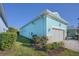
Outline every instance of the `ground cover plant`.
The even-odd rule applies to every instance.
[[[32,47],[32,44],[33,43],[32,40],[29,39],[19,35],[17,37],[19,37],[17,39],[14,47],[12,47],[12,49],[9,49],[9,50],[4,50],[4,51],[0,50],[0,55],[4,55],[4,56],[79,56],[79,52],[76,52],[72,50],[70,50],[65,48],[62,48],[63,47],[63,42],[57,43],[56,42],[48,45],[48,48],[47,48],[47,44],[46,43],[43,45],[42,43],[42,47],[46,49],[49,49],[49,50],[45,50],[43,49],[43,50],[36,49],[35,47]],[[43,46],[46,45],[46,46]],[[45,42],[45,41],[44,41]]]

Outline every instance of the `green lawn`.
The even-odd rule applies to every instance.
[[[76,52],[72,50],[66,49],[64,51],[64,55],[67,56],[79,56],[79,52]]]
[[[19,37],[18,38],[14,48],[12,49],[15,50],[13,53],[7,54],[9,55],[22,56],[41,56],[39,55],[43,56],[46,56],[47,54],[47,52],[43,51],[38,51],[31,47],[30,46],[30,42],[29,44],[28,38],[26,38],[21,36]]]
[[[16,42],[15,51],[15,52],[9,54],[9,55],[22,56],[47,56],[49,54],[47,52],[43,51],[39,51],[34,49],[30,47],[22,46],[22,43],[18,42]],[[75,52],[71,50],[65,49],[63,53],[64,56],[79,56],[79,52]],[[61,55],[60,52],[59,55]]]
[[[25,47],[20,44],[22,43],[16,42],[16,46],[12,49],[14,50],[7,51],[6,53],[6,51],[1,53],[0,55],[15,56],[38,56],[43,55],[41,56],[47,55],[46,52],[41,51],[37,51],[34,49],[30,47]]]
[[[22,43],[17,42],[15,47],[15,51],[14,55],[19,56],[17,55],[24,56],[35,56],[33,55],[38,56],[43,55],[41,56],[47,55],[47,53],[43,51],[38,51],[33,48],[24,46],[23,47]]]
[[[1,53],[0,55],[3,54],[2,55],[15,56],[47,56],[48,54],[48,53],[44,51],[40,51],[36,50],[33,48],[21,45],[23,44],[19,42],[16,42],[16,44],[14,48],[10,51],[5,52]],[[75,52],[71,50],[65,49],[62,55],[61,53],[57,54],[60,56],[60,55],[69,56],[79,56],[79,52]]]
[[[15,43],[15,47],[12,48],[12,50],[1,52],[0,51],[0,55],[4,55],[15,56],[48,56],[48,52],[44,51],[35,50],[35,49],[29,46],[30,44],[26,38],[18,37],[20,38],[17,38],[21,40],[17,40],[16,45]],[[79,52],[75,52],[71,50],[65,49],[62,54],[60,52],[58,55],[71,56],[79,56]],[[53,52],[52,51],[52,53],[53,53]]]

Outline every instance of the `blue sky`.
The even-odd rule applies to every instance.
[[[52,12],[57,11],[55,12],[59,12],[60,16],[67,21],[68,21],[69,25],[71,26],[75,26],[76,27],[78,22],[79,22],[77,19],[78,17],[79,19],[79,4],[57,4],[53,3],[49,4],[35,4],[31,3],[33,4],[29,4],[25,3],[27,4],[3,4],[4,10],[7,20],[8,25],[11,27],[17,28],[18,29],[25,24],[32,20],[33,20],[33,18],[37,16],[43,11],[46,9],[48,9],[52,11]]]

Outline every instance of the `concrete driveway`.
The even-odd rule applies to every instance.
[[[78,51],[79,53],[79,40],[64,40],[64,44],[65,48],[71,49],[75,51]]]

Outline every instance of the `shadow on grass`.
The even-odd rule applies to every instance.
[[[21,42],[22,44],[22,46],[30,47],[31,45],[32,40],[23,36],[19,35],[18,34],[17,41],[17,42]]]

